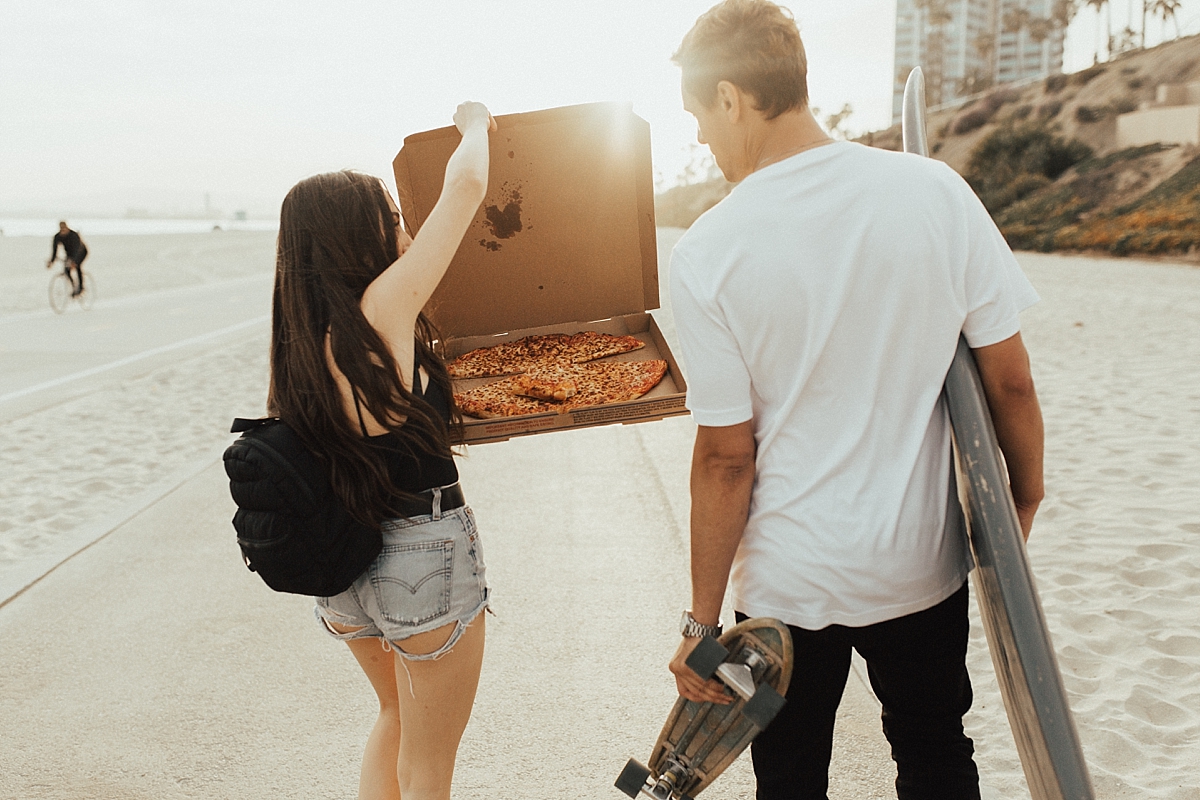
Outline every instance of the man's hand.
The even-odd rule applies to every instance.
[[[712,679],[704,681],[690,668],[686,664],[686,659],[702,639],[695,637],[684,637],[669,666],[670,670],[674,673],[679,694],[685,698],[697,702],[710,702],[723,705],[731,703],[733,699],[719,682]]]

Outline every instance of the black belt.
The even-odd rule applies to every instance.
[[[395,504],[395,509],[401,517],[409,518],[433,514],[434,490],[429,489],[418,493],[415,498],[407,499],[398,499]],[[440,509],[442,513],[465,506],[465,498],[460,484],[456,483],[450,486],[441,488],[441,496]]]

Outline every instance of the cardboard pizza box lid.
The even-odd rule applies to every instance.
[[[490,134],[490,168],[488,193],[426,311],[446,339],[491,334],[580,320],[596,320],[658,308],[659,297],[649,125],[623,103],[593,103],[496,117],[498,129]],[[447,161],[462,137],[453,126],[408,136],[393,165],[405,227],[416,235],[440,195]]]

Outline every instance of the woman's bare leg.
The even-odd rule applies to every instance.
[[[359,800],[401,800],[396,768],[401,738],[401,730],[395,668],[395,654],[384,649],[380,639],[368,638],[347,641],[348,646],[368,678],[379,700],[380,711],[366,744],[360,773]],[[329,623],[335,629],[344,632],[354,629]]]
[[[380,639],[361,639],[348,642],[352,652],[360,663],[379,699],[380,707],[379,714],[368,738],[364,752],[360,777],[359,800],[400,800],[400,793],[394,766],[399,752],[401,737],[401,727],[397,689],[394,676],[394,654],[383,649]]]
[[[394,680],[399,698],[400,718],[404,734],[401,738],[396,772],[403,800],[448,800],[458,746],[470,716],[481,670],[485,636],[485,613],[479,613],[450,651],[438,660],[401,662],[400,656],[396,657]],[[454,629],[453,624],[399,642],[404,651],[413,655],[434,652],[448,640]]]

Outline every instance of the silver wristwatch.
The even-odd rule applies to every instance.
[[[680,632],[682,636],[701,638],[705,636],[719,637],[722,631],[722,627],[719,623],[716,625],[705,625],[698,622],[694,619],[690,611],[684,610],[680,625]]]

